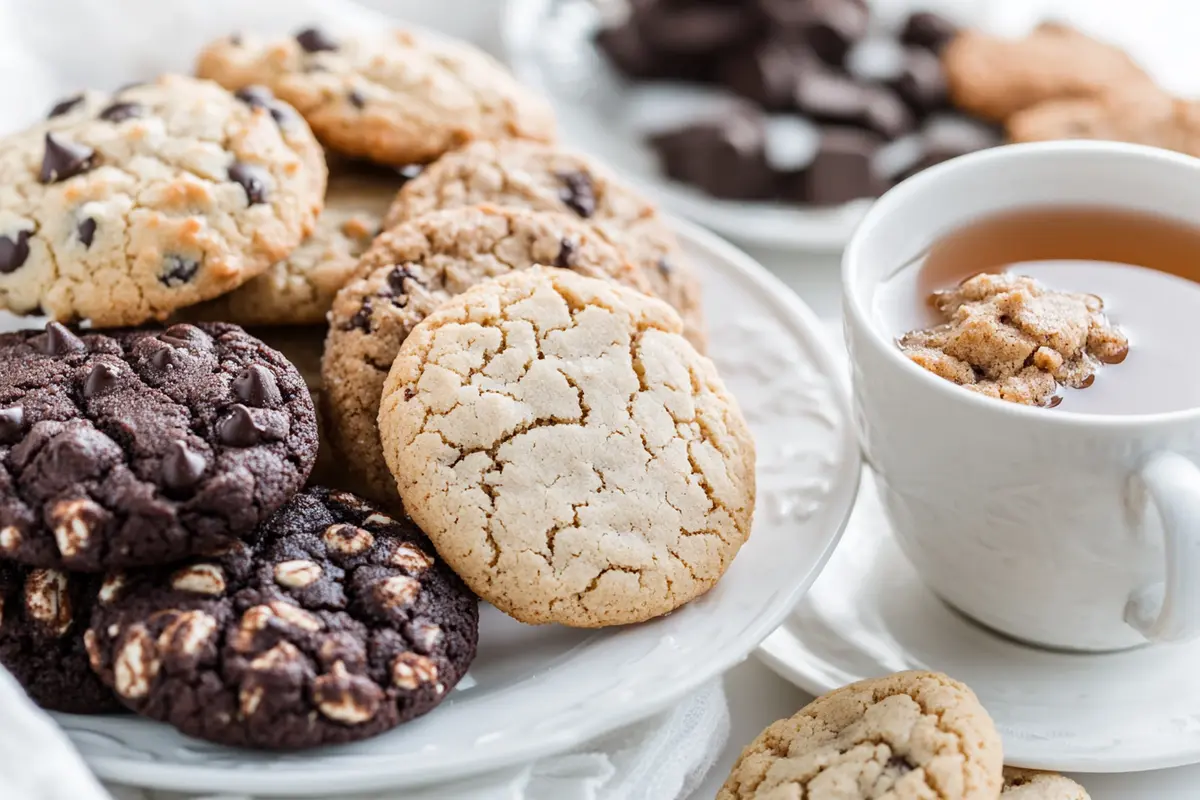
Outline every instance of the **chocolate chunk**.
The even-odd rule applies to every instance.
[[[324,51],[337,51],[338,43],[327,34],[318,28],[312,27],[303,30],[295,35],[297,43],[307,52],[314,53]]]
[[[30,232],[26,230],[17,231],[15,240],[8,236],[0,236],[0,273],[9,274],[15,271],[25,263],[30,253],[29,243]]]
[[[862,125],[891,139],[911,130],[914,125],[913,115],[895,92],[884,87],[876,86],[866,86],[861,90],[864,104],[861,119]]]
[[[651,141],[668,176],[693,185],[715,197],[733,199],[764,199],[772,195],[774,178],[766,159],[765,132],[761,117],[750,113],[736,113],[720,119],[698,123],[655,137]]]
[[[80,339],[65,326],[55,321],[51,321],[45,325],[45,334],[36,346],[44,354],[53,356],[64,355],[71,352],[86,350],[86,346]]]
[[[282,404],[282,398],[273,375],[271,371],[261,365],[255,364],[242,371],[232,382],[232,389],[235,396],[246,405],[254,407],[274,407]]]
[[[901,73],[888,83],[915,115],[923,116],[946,106],[948,102],[948,91],[946,77],[939,58],[927,50],[914,48],[905,51]]]
[[[852,0],[759,0],[759,6],[764,16],[778,29],[805,42],[827,63],[840,66],[851,46],[866,35],[869,25],[869,13],[865,4]]]
[[[347,95],[347,98],[352,105],[360,109],[365,107],[366,103],[366,97],[357,89],[351,89]]]
[[[60,182],[88,171],[95,166],[96,154],[93,148],[67,140],[48,132],[45,136],[45,149],[39,179],[41,183],[46,184]]]
[[[76,227],[76,234],[78,239],[85,247],[89,248],[93,242],[97,226],[96,220],[92,218],[85,218],[78,223]]]
[[[739,95],[754,101],[768,110],[787,110],[796,106],[794,89],[798,73],[803,69],[807,59],[814,58],[808,48],[780,40],[769,40],[751,48],[738,51],[728,56],[722,61],[718,71],[719,82]]]
[[[911,114],[895,94],[881,86],[861,85],[848,76],[811,63],[798,77],[795,92],[796,102],[800,111],[818,122],[865,127],[891,138],[911,129],[913,122]]]
[[[646,42],[652,47],[666,54],[710,57],[716,52],[729,49],[747,40],[755,32],[756,17],[737,5],[693,4],[671,6],[665,3],[659,3],[645,10],[639,19],[639,29]]]
[[[219,439],[223,444],[232,447],[251,447],[263,441],[266,431],[256,423],[250,409],[241,404],[235,404],[228,415],[217,423],[216,431]]]
[[[99,114],[99,118],[114,123],[145,115],[145,109],[141,104],[133,102],[118,102],[110,105],[104,109]]]
[[[581,172],[569,172],[565,173],[559,173],[558,177],[563,184],[559,192],[560,200],[581,217],[588,218],[595,212],[595,201],[594,186],[590,176]]]
[[[116,386],[120,375],[120,370],[114,365],[103,362],[97,362],[90,370],[83,386],[83,397],[89,398],[106,393]]]
[[[876,197],[886,189],[884,182],[874,173],[873,160],[882,143],[880,137],[864,131],[845,128],[831,128],[823,131],[817,151],[812,162],[800,176],[798,196],[791,198],[816,205],[828,205],[839,204],[862,198]]]
[[[560,268],[570,268],[573,263],[577,248],[574,242],[566,238],[562,238],[560,242],[560,250],[554,261],[554,266]]]
[[[234,94],[239,100],[253,108],[264,108],[269,112],[278,125],[283,125],[291,121],[293,117],[290,108],[278,101],[269,88],[259,85],[250,85],[239,90]]]
[[[163,269],[159,278],[160,282],[168,286],[174,287],[188,283],[196,274],[200,266],[199,261],[179,255],[169,255],[163,258]]]
[[[201,454],[191,451],[183,441],[175,441],[170,446],[161,466],[163,484],[168,488],[175,491],[185,491],[194,487],[199,481],[202,476],[207,465],[205,458]]]
[[[915,768],[905,759],[899,756],[893,755],[888,761],[886,765],[887,769],[903,774],[910,772]]]
[[[925,48],[938,54],[959,32],[959,27],[948,18],[932,12],[917,12],[910,15],[903,26],[900,38],[904,44]]]
[[[248,197],[249,205],[264,203],[268,197],[271,180],[269,173],[260,166],[236,162],[228,168],[228,178],[242,186]]]
[[[387,276],[387,285],[393,291],[401,294],[404,290],[404,280],[411,280],[421,285],[420,280],[406,267],[396,267]]]
[[[686,56],[661,52],[647,42],[632,19],[618,26],[602,29],[595,37],[596,44],[616,69],[628,77],[641,80],[660,79],[673,79],[695,81],[704,81],[712,77],[714,59],[704,56]]]
[[[0,409],[0,444],[12,444],[20,440],[24,433],[24,424],[25,418],[24,409],[19,405]]]
[[[373,313],[373,304],[371,298],[367,298],[363,302],[361,306],[351,318],[347,330],[358,329],[366,332],[370,331],[371,318]]]
[[[78,94],[59,101],[54,104],[48,114],[48,118],[54,118],[63,115],[67,113],[82,103],[85,99],[83,94]]]

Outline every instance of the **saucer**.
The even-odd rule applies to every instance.
[[[1131,772],[1200,763],[1200,682],[1196,678],[1200,643],[1156,646],[1109,654],[1077,654],[1044,650],[1023,645],[977,625],[939,600],[921,581],[894,541],[870,472],[864,471],[861,491],[840,546],[812,589],[757,653],[775,672],[808,692],[819,695],[851,682],[903,670],[928,669],[945,672],[971,686],[988,709],[1003,737],[1006,764],[1023,767],[1078,772]]]

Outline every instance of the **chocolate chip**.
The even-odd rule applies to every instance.
[[[404,280],[411,280],[421,285],[420,281],[407,267],[395,267],[388,275],[386,279],[388,287],[394,292],[399,293],[404,292]]]
[[[177,357],[175,352],[175,348],[166,343],[160,343],[154,351],[150,354],[149,359],[150,363],[157,369],[161,371],[165,371],[174,365]]]
[[[161,466],[163,483],[170,489],[177,491],[187,490],[195,486],[202,476],[207,465],[204,457],[198,453],[191,451],[183,441],[175,441],[170,446]]]
[[[266,170],[258,166],[236,162],[228,169],[228,176],[230,180],[242,186],[248,197],[249,205],[264,203],[269,194],[270,176]]]
[[[89,248],[93,242],[97,226],[96,220],[92,218],[85,218],[78,223],[76,227],[76,233],[79,240],[85,247]]]
[[[120,370],[114,365],[101,362],[94,365],[85,380],[83,390],[83,397],[89,398],[109,391],[116,386],[120,375]]]
[[[324,51],[335,51],[339,48],[337,42],[324,32],[314,27],[303,30],[294,36],[299,45],[308,53],[314,53]]]
[[[22,438],[24,431],[25,414],[21,405],[0,409],[0,443],[12,444]]]
[[[145,109],[141,104],[133,102],[116,102],[103,109],[99,114],[99,118],[103,120],[116,123],[144,115]]]
[[[259,85],[252,85],[239,90],[235,93],[235,97],[252,108],[264,108],[269,112],[277,124],[283,125],[293,119],[289,108],[278,101],[269,88]]]
[[[39,179],[42,184],[61,182],[91,169],[95,166],[95,152],[92,148],[59,137],[52,133],[45,133],[45,149]]]
[[[84,343],[66,327],[60,323],[53,321],[45,325],[45,336],[41,338],[37,346],[40,351],[47,355],[64,355],[72,352],[86,349]]]
[[[1055,395],[1051,396],[1044,407],[1050,409],[1055,408],[1060,405],[1063,401],[1063,397],[1060,393]]]
[[[174,287],[186,284],[194,277],[198,270],[200,265],[199,261],[178,255],[169,255],[163,258],[163,268],[159,278],[160,282],[170,287]]]
[[[886,764],[886,768],[903,774],[910,772],[915,768],[905,759],[898,756],[892,756]]]
[[[48,118],[54,118],[66,114],[84,101],[84,96],[82,93],[64,99],[59,101],[54,104],[48,114]]]
[[[371,299],[367,298],[362,304],[358,311],[350,318],[348,325],[347,330],[359,329],[368,332],[370,331],[370,324],[373,311],[373,304]]]
[[[232,389],[235,396],[244,403],[253,407],[264,407],[277,406],[282,403],[282,398],[274,376],[271,371],[261,365],[256,364],[249,367],[241,372],[232,382]]]
[[[593,183],[589,175],[581,172],[565,172],[558,175],[563,185],[559,192],[559,196],[563,203],[581,217],[588,218],[595,212],[595,196]]]
[[[235,404],[232,408],[230,414],[218,422],[216,432],[221,442],[232,447],[249,447],[257,444],[263,440],[265,430],[256,423],[249,409],[245,405]]]
[[[361,108],[365,107],[366,101],[366,97],[357,89],[351,89],[348,94],[347,97],[350,103],[357,108],[361,109]]]
[[[571,268],[574,257],[576,253],[576,244],[567,238],[562,238],[560,242],[560,250],[554,262],[554,266],[560,268]]]
[[[923,116],[946,105],[948,101],[948,92],[946,78],[938,57],[926,50],[912,48],[905,53],[901,73],[888,84],[915,113]]]
[[[30,237],[30,231],[23,230],[17,232],[15,240],[8,236],[0,236],[0,273],[9,274],[21,267],[26,261],[30,252],[28,241]]]

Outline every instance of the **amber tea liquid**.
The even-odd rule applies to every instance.
[[[1129,355],[1122,364],[1102,367],[1089,389],[1064,389],[1063,401],[1056,411],[1095,414],[1148,414],[1200,407],[1200,219],[1195,226],[1152,215],[1098,207],[1032,208],[985,217],[945,236],[914,261],[902,266],[876,291],[875,312],[888,336],[896,336],[945,321],[928,303],[929,295],[981,272],[1005,272],[1029,276],[1056,290],[1096,294],[1104,300],[1106,314],[1130,339]]]

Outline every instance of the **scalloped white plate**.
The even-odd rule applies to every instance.
[[[470,674],[441,707],[425,717],[369,742],[287,755],[274,755],[219,747],[183,737],[164,725],[128,717],[57,717],[99,777],[130,785],[178,791],[301,796],[403,788],[489,771],[568,749],[658,712],[745,658],[783,619],[815,579],[837,541],[855,496],[861,463],[852,420],[837,361],[825,343],[818,320],[796,296],[749,257],[723,241],[692,226],[679,223],[682,242],[701,272],[712,335],[711,353],[753,427],[758,444],[758,499],[753,535],[719,585],[707,595],[667,617],[642,625],[596,631],[524,626],[485,606],[482,617],[480,649]]]

